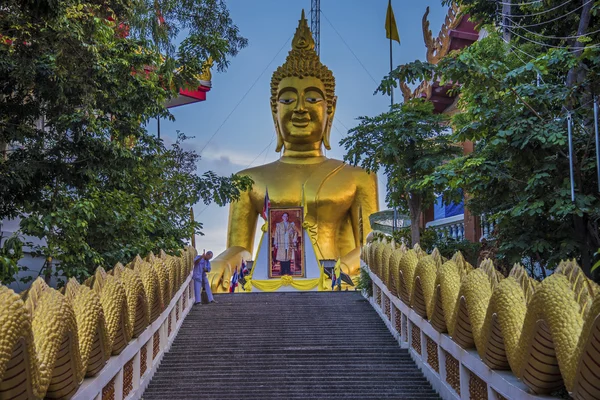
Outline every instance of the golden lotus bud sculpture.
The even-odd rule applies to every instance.
[[[539,282],[529,277],[524,268],[517,263],[506,278],[495,269],[492,260],[485,259],[477,269],[470,265],[458,251],[450,260],[443,260],[436,249],[430,256],[417,247],[409,250],[404,247],[395,248],[394,244],[384,240],[370,243],[363,247],[361,258],[389,291],[422,318],[428,321],[436,331],[446,334],[463,349],[475,348],[481,360],[488,368],[496,370],[509,370],[535,394],[549,394],[564,387],[577,399],[600,399],[600,389],[597,384],[600,374],[597,359],[600,346],[600,287],[585,276],[575,261],[562,261],[552,275]],[[383,297],[379,288],[377,297]]]
[[[164,309],[164,301],[170,301],[170,297],[164,298],[153,265],[138,258],[125,267],[118,263],[109,273],[99,266],[94,275],[82,285],[71,277],[65,288],[64,294],[50,287],[39,277],[28,291],[20,295],[0,284],[0,399],[17,399],[70,398],[76,393],[85,377],[92,377],[100,373],[112,355],[118,355],[131,343],[132,337],[137,336],[147,328]],[[191,271],[193,260],[197,253],[194,248],[188,247],[182,253],[182,257],[168,256],[167,269],[160,279],[171,290],[179,290]],[[153,257],[155,263],[163,260]]]

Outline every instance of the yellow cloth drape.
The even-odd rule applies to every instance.
[[[273,292],[277,290],[283,286],[290,286],[297,290],[302,291],[308,291],[317,288],[322,278],[306,279],[291,279],[289,280],[285,277],[280,279],[258,280],[251,280],[251,285],[261,291],[266,292]]]
[[[322,266],[319,266],[320,272],[319,278],[307,279],[295,279],[290,276],[284,276],[278,279],[258,280],[254,280],[250,277],[246,278],[247,282],[245,285],[245,292],[252,292],[252,286],[263,292],[272,292],[276,291],[283,286],[290,286],[299,291],[308,291],[316,288],[319,291],[325,291],[330,289],[326,285],[325,275]]]
[[[338,259],[334,267],[334,272],[336,279],[339,279],[341,274],[341,258],[338,258]]]

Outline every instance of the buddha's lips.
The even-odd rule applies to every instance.
[[[293,119],[291,120],[293,125],[299,127],[306,127],[310,123],[310,119]]]

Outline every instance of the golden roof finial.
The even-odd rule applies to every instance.
[[[209,82],[211,81],[212,77],[211,69],[213,65],[213,61],[212,57],[208,56],[210,57],[205,61],[203,65],[203,69],[202,73],[198,77],[200,81]]]

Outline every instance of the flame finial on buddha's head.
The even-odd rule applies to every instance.
[[[302,14],[296,32],[292,41],[292,48],[300,51],[305,50],[312,50],[315,48],[315,44],[305,16],[304,10],[302,10]]]

